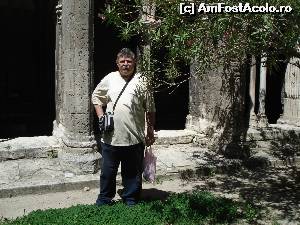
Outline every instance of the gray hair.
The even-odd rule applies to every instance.
[[[126,57],[130,58],[134,60],[136,59],[136,57],[133,51],[132,51],[128,48],[122,48],[117,55],[117,62],[119,58],[122,57]]]

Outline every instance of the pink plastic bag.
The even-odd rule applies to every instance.
[[[148,148],[146,148],[144,159],[144,167],[143,176],[145,180],[152,183],[155,181],[156,169],[156,163],[157,157],[153,154],[153,150],[151,146]]]

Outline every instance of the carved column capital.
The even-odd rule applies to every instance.
[[[61,24],[62,12],[62,4],[58,3],[55,8],[56,9],[57,23],[57,24]]]

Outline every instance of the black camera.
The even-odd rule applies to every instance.
[[[114,129],[114,125],[113,114],[112,112],[108,112],[106,113],[102,116],[99,119],[99,127],[100,133],[109,132],[113,131]]]

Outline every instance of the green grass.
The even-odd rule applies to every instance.
[[[250,221],[257,215],[253,212],[253,208],[249,209],[249,205],[244,205],[225,198],[217,197],[207,192],[195,192],[191,193],[173,194],[164,201],[143,202],[133,207],[129,207],[120,202],[117,203],[112,206],[106,206],[98,207],[94,205],[79,205],[68,208],[60,209],[38,210],[31,213],[26,216],[9,221],[0,222],[1,225],[52,225],[56,224],[65,225],[92,225],[96,224],[111,225],[189,225],[212,224],[229,224],[237,221],[243,219]]]

